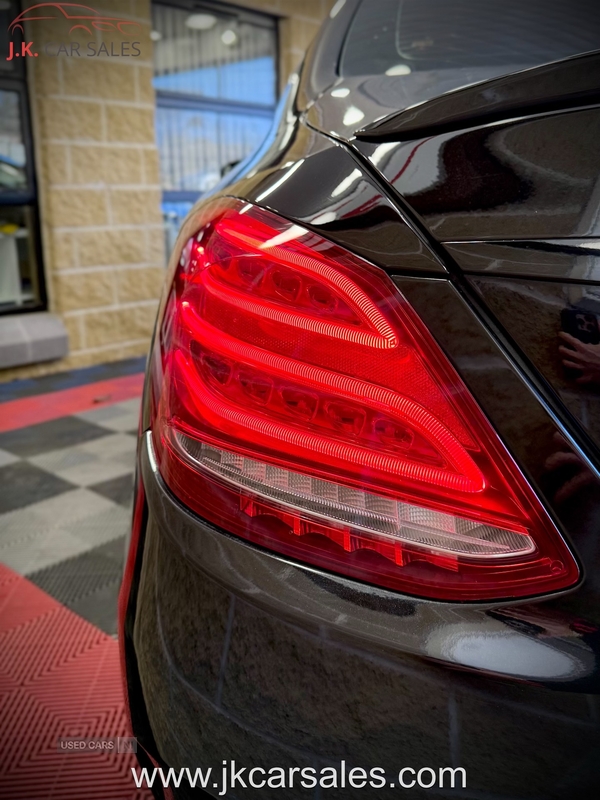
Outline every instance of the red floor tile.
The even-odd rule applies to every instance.
[[[144,377],[143,372],[84,385],[51,393],[35,395],[2,403],[0,418],[0,433],[78,413],[141,396]]]
[[[0,754],[0,797],[14,800],[148,800],[151,794],[135,788],[130,768],[137,765],[134,756],[112,752],[61,753],[57,747],[57,737],[115,737],[128,735],[120,672],[117,642],[74,614],[22,577],[0,564]]]

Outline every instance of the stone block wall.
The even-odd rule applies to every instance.
[[[69,356],[59,361],[0,371],[0,381],[36,375],[145,354],[147,350],[164,275],[166,259],[164,231],[160,207],[161,190],[154,123],[155,100],[152,83],[151,0],[99,0],[93,7],[103,13],[138,22],[139,28],[124,35],[112,30],[89,35],[54,20],[33,24],[26,37],[34,42],[38,58],[28,58],[28,77],[41,221],[44,268],[50,311],[61,316],[69,335]],[[334,0],[240,0],[239,5],[279,16],[281,86],[298,66],[305,51]],[[58,51],[58,42],[79,43],[81,57]],[[99,55],[88,57],[88,42]],[[104,41],[110,54],[99,52]]]

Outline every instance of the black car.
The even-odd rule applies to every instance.
[[[596,2],[552,0],[343,0],[337,3],[280,104],[274,128],[263,148],[196,205],[183,225],[170,265],[148,367],[141,424],[133,531],[121,597],[121,633],[129,707],[140,761],[157,797],[455,797],[482,800],[596,798],[600,789],[600,322],[600,17]]]

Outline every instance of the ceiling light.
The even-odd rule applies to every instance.
[[[398,76],[407,75],[411,73],[412,71],[410,66],[406,64],[398,64],[387,69],[385,73],[388,76]]]
[[[359,123],[364,119],[364,114],[361,110],[354,106],[350,106],[346,111],[343,118],[343,122],[344,126],[351,126]]]
[[[237,34],[231,29],[226,29],[221,35],[221,40],[225,46],[231,46],[235,45],[238,40]]]
[[[185,23],[188,28],[195,30],[209,30],[213,28],[217,22],[217,17],[208,13],[195,13],[188,16]]]

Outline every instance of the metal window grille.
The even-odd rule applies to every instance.
[[[277,31],[275,18],[216,4],[187,3],[185,7],[154,3],[153,7],[154,79],[157,106],[156,125],[163,192],[163,212],[167,229],[167,244],[170,249],[182,219],[197,198],[216,184],[227,167],[245,158],[260,145],[270,128],[276,103],[277,85]]]

